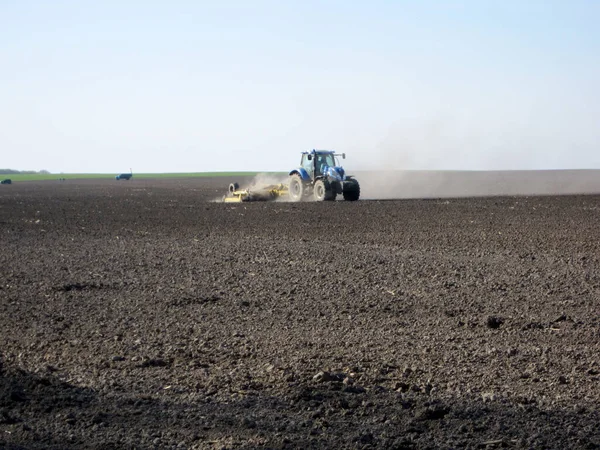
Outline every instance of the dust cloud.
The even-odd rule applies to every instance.
[[[246,188],[250,190],[260,190],[272,185],[287,184],[289,180],[287,174],[262,173],[258,173],[247,185]]]
[[[356,177],[361,185],[361,199],[441,198],[514,195],[548,195],[600,193],[600,170],[545,170],[543,171],[377,171],[357,172]]]
[[[524,168],[548,165],[544,152],[539,151],[539,143],[525,135],[520,140],[517,132],[510,134],[489,130],[487,135],[459,126],[450,120],[440,120],[393,126],[385,136],[370,149],[358,149],[348,150],[347,173],[355,175],[361,186],[361,199],[385,199],[525,195],[548,195],[600,193],[600,170],[522,170]]]
[[[347,174],[354,176],[361,183],[361,200],[374,200],[420,198],[448,198],[509,195],[514,196],[537,195],[586,194],[600,193],[600,170],[407,170],[401,170],[399,166],[409,167],[421,164],[428,158],[437,158],[434,146],[441,145],[441,134],[434,134],[434,139],[413,139],[408,141],[412,145],[406,145],[406,141],[395,147],[392,142],[387,142],[370,152],[367,161],[360,159],[365,156],[357,152],[347,152],[347,159],[343,161]],[[240,188],[256,192],[263,190],[270,186],[289,183],[289,177],[284,173],[260,173],[255,176],[238,180]],[[279,197],[276,201],[289,201],[288,197]],[[359,166],[363,170],[351,170]],[[418,151],[419,145],[424,151]]]

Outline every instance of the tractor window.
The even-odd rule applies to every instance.
[[[336,164],[334,156],[331,154],[319,154],[316,156],[317,160],[316,165],[318,173],[322,173],[324,165],[325,166],[333,167],[337,165]]]
[[[307,155],[303,155],[301,165],[307,172],[309,175],[312,174],[313,168],[313,161],[308,159]]]

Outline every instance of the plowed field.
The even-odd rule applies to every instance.
[[[600,196],[513,197],[308,203],[259,203],[234,205],[211,202],[221,197],[229,179],[137,180],[128,181],[109,180],[17,183],[0,188],[0,447],[13,448],[400,448],[599,448],[600,440]]]

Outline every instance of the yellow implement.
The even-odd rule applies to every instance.
[[[232,183],[229,187],[229,193],[223,198],[223,202],[228,203],[235,203],[259,201],[274,201],[288,195],[288,189],[287,185],[279,184],[264,186],[251,189],[240,189],[238,183]]]

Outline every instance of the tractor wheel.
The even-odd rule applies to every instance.
[[[239,185],[236,181],[236,183],[231,183],[229,186],[229,192],[232,193],[238,190],[239,189]]]
[[[318,179],[315,183],[313,190],[314,201],[328,201],[335,200],[336,193],[333,191],[332,187],[328,181],[322,179]]]
[[[289,192],[289,197],[292,202],[298,202],[302,201],[304,193],[304,185],[301,178],[298,174],[293,174],[290,178],[288,190]]]
[[[360,186],[358,181],[354,180],[349,181],[344,184],[343,194],[344,200],[349,201],[357,201],[360,196]]]
[[[325,200],[328,201],[335,201],[335,200],[337,196],[337,192],[335,188],[335,186],[333,186],[328,182],[327,181],[326,188],[326,196]]]

